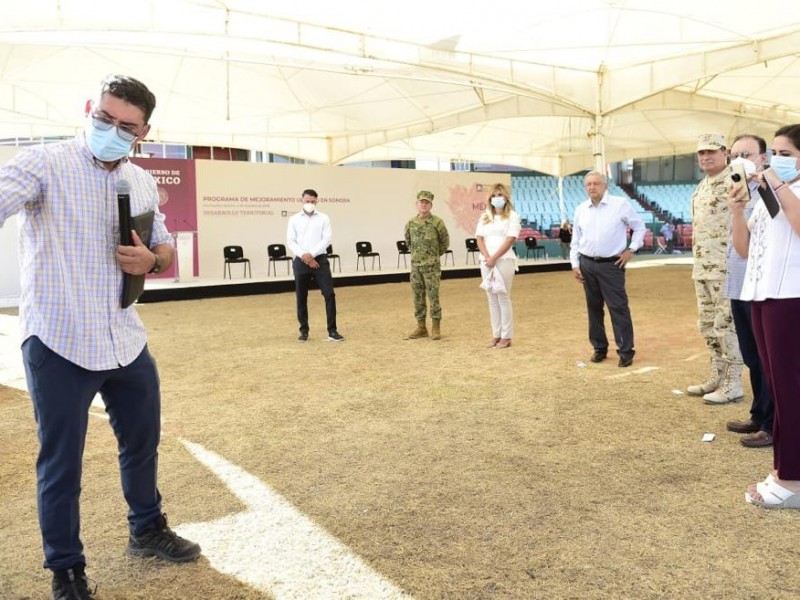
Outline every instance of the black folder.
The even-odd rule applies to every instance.
[[[136,231],[144,246],[149,247],[150,243],[155,213],[151,211],[132,217],[130,215],[129,203],[127,208],[120,201],[120,211],[119,215],[120,227],[120,245],[133,245],[130,233],[132,229]],[[133,304],[143,292],[145,283],[145,275],[133,275],[123,272],[123,283],[121,299],[121,308],[126,308]]]
[[[780,204],[775,195],[774,191],[770,186],[769,182],[765,182],[766,186],[759,187],[759,192],[764,203],[771,217],[775,218],[780,210]]]

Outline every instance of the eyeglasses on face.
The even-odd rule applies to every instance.
[[[734,160],[741,157],[741,158],[748,159],[750,156],[754,156],[754,152],[744,151],[743,152],[737,153],[731,153],[730,157]]]
[[[132,142],[139,136],[139,132],[135,131],[131,126],[122,124],[116,125],[113,119],[105,115],[95,113],[92,116],[94,126],[103,131],[107,131],[113,127],[116,128],[117,135],[126,142]]]

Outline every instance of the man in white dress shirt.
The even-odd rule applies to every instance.
[[[330,220],[328,216],[316,210],[318,195],[314,189],[307,189],[302,194],[303,207],[301,211],[290,218],[287,229],[287,245],[294,255],[293,268],[296,287],[297,315],[300,326],[298,342],[307,342],[309,330],[307,300],[311,279],[315,280],[325,300],[328,337],[329,341],[343,341],[343,337],[337,332],[336,315],[336,304],[331,271],[327,256],[327,248],[331,243],[332,233]]]
[[[632,363],[635,352],[633,328],[625,285],[625,266],[642,245],[645,231],[644,222],[634,209],[629,199],[607,194],[608,183],[605,175],[597,171],[591,171],[584,177],[584,185],[589,198],[577,207],[574,216],[570,260],[576,279],[583,284],[586,298],[589,324],[589,338],[594,350],[591,361],[600,363],[608,356],[608,342],[604,321],[604,304],[608,307],[614,333],[620,367],[629,367]],[[629,227],[633,232],[631,242],[627,245],[627,231]]]

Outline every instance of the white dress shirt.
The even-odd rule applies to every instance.
[[[620,255],[626,248],[628,228],[632,229],[633,233],[629,248],[634,252],[642,247],[645,231],[644,220],[636,213],[629,199],[610,195],[606,192],[596,207],[590,198],[576,208],[573,221],[573,233],[570,256],[572,268],[579,268],[579,254],[594,258],[607,258]]]
[[[315,210],[310,216],[302,210],[289,219],[287,230],[287,245],[295,257],[302,257],[306,252],[315,257],[326,254],[327,247],[331,244],[332,232],[330,220],[328,216]]]

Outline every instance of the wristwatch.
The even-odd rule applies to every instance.
[[[162,263],[160,258],[157,253],[153,253],[155,258],[155,262],[153,266],[148,273],[153,274],[157,274],[161,272],[162,268]]]

